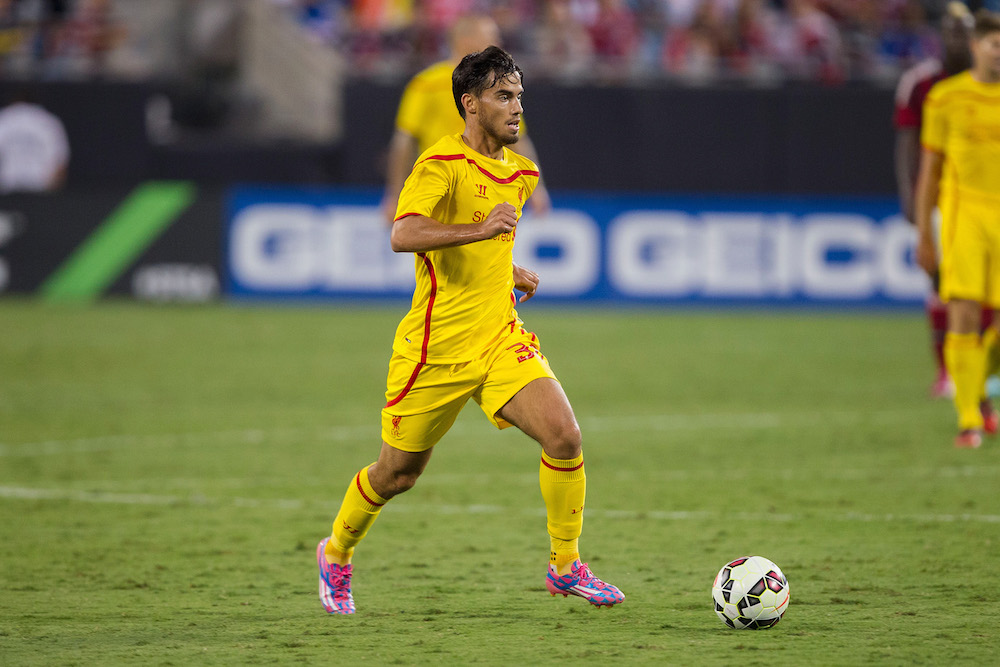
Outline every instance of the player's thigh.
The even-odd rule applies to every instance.
[[[535,380],[542,378],[556,379],[555,375],[541,351],[537,336],[518,328],[502,339],[493,350],[486,361],[486,369],[484,381],[473,397],[493,424],[502,430],[514,424],[500,414],[502,408],[519,392],[527,385]]]
[[[987,231],[984,225],[985,219],[990,213],[980,204],[972,202],[961,202],[956,211],[956,218],[950,225],[949,233],[950,238],[942,258],[941,269],[941,298],[947,301],[958,299],[985,302],[987,293],[989,245]]]
[[[479,381],[468,364],[447,365],[421,364],[393,354],[390,364],[387,380],[386,402],[381,415],[383,442],[392,447],[407,452],[418,452],[430,450],[451,427],[462,408],[475,391]]]
[[[580,430],[571,406],[560,384],[552,378],[538,378],[525,386],[503,406],[499,412],[500,416],[540,443],[546,454],[555,458],[564,459],[574,458],[580,454],[582,447]]]

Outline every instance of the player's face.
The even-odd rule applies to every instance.
[[[992,82],[1000,81],[1000,32],[995,31],[973,40],[971,45],[976,72],[982,77]]]
[[[484,91],[479,101],[479,121],[485,132],[502,145],[509,145],[518,142],[522,111],[521,100],[523,89],[518,74],[514,74],[499,80],[494,86]]]

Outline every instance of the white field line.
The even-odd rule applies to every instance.
[[[0,442],[0,457],[23,457],[87,453],[145,446],[202,445],[215,441],[225,444],[256,444],[269,440],[294,438],[336,442],[377,440],[380,434],[377,420],[370,424],[322,428],[251,429],[163,434],[125,434],[68,439],[55,439],[18,443]],[[913,410],[889,410],[868,412],[812,410],[792,413],[713,413],[583,417],[579,419],[583,432],[664,432],[690,430],[765,430],[786,427],[812,427],[826,425],[844,425],[868,422],[896,423],[913,419]],[[458,423],[452,428],[450,433],[459,435],[481,432],[483,425]]]
[[[963,513],[959,514],[838,513],[826,512],[790,513],[699,511],[644,511],[587,509],[588,516],[622,520],[686,521],[703,521],[726,517],[749,521],[793,522],[798,521],[830,521],[854,523],[977,523],[1000,524],[1000,515]],[[212,498],[200,495],[187,496],[96,492],[9,486],[0,486],[0,498],[12,500],[39,500],[128,505],[193,506],[227,506],[299,511],[307,506],[303,501],[290,499]],[[387,511],[414,514],[450,515],[515,514],[539,517],[546,516],[543,508],[509,508],[504,506],[475,504],[463,505],[407,503],[404,499],[387,507]],[[314,501],[309,506],[322,505]]]

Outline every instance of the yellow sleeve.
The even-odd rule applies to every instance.
[[[945,152],[947,136],[947,97],[941,94],[941,90],[936,84],[931,90],[924,103],[923,110],[923,119],[921,131],[921,144],[926,148],[941,153]]]
[[[436,159],[423,159],[418,162],[406,180],[399,197],[395,220],[411,215],[420,215],[433,218],[433,214],[439,203],[451,188],[453,180],[452,170],[449,166],[449,162]],[[443,219],[438,222],[448,222]]]
[[[419,77],[411,80],[405,87],[396,116],[396,128],[405,132],[410,135],[415,137],[419,135],[424,114],[423,109],[425,105],[426,96],[423,85]]]

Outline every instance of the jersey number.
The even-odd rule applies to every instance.
[[[522,342],[507,348],[508,349],[513,349],[515,354],[520,355],[516,358],[519,364],[535,357],[535,351]]]

